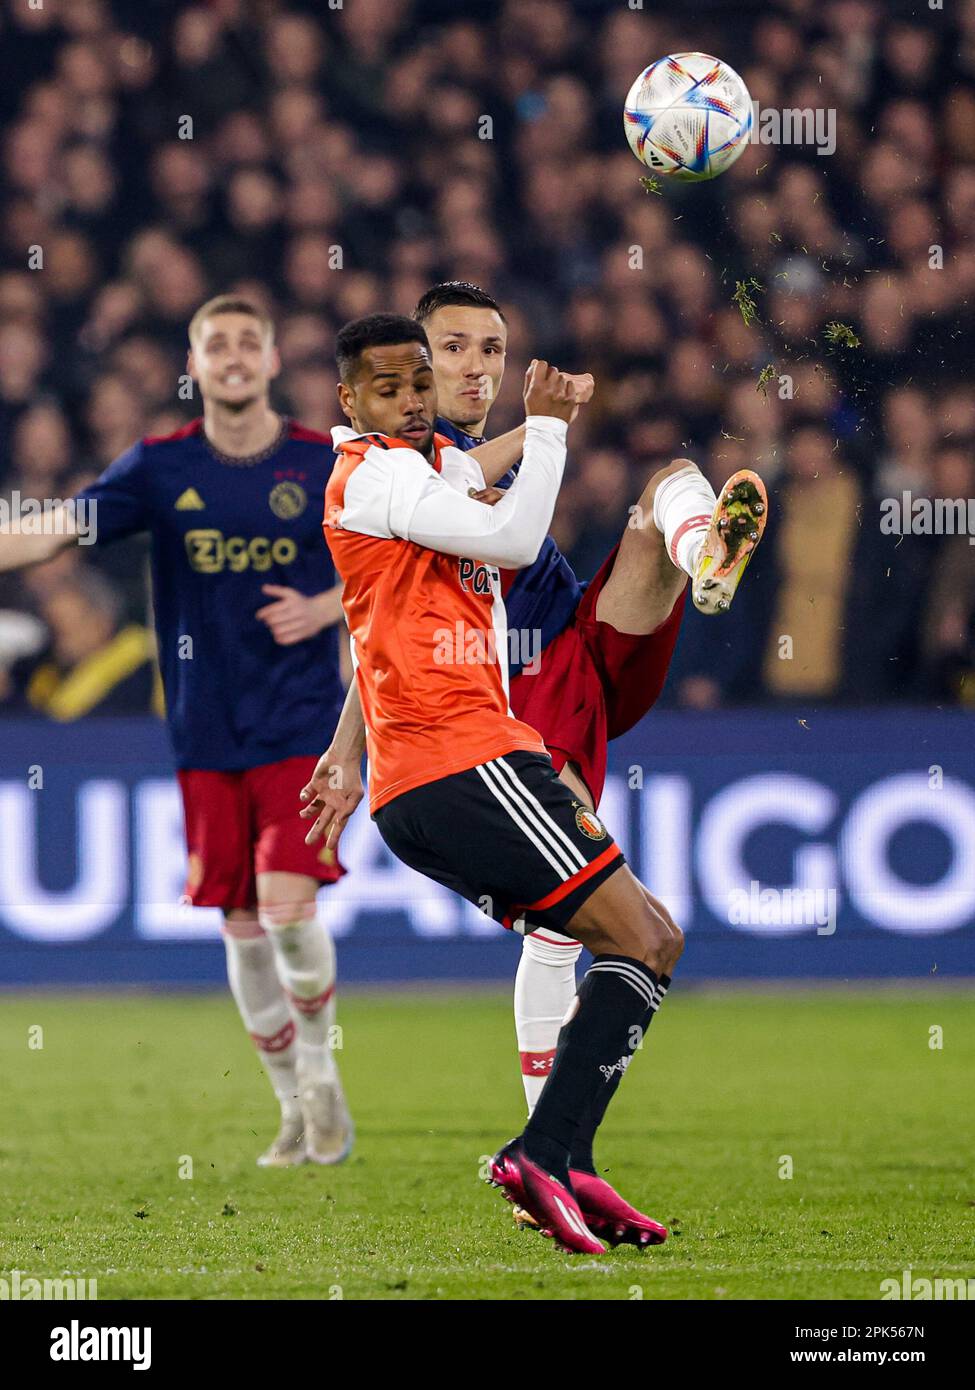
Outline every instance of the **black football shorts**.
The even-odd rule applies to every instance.
[[[374,818],[384,842],[401,861],[473,902],[505,927],[524,933],[526,913],[529,932],[543,923],[561,932],[590,895],[625,862],[621,851],[597,816],[560,781],[547,756],[519,750],[406,792],[380,807]]]

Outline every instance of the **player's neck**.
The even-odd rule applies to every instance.
[[[473,424],[460,424],[452,421],[456,428],[473,437],[484,438],[486,434],[487,412],[481,420]]]
[[[468,422],[463,423],[450,419],[450,417],[441,412],[443,418],[456,429],[469,437],[479,439],[484,439],[485,435],[486,421],[487,417],[478,422],[473,424]]]
[[[281,418],[270,406],[266,399],[252,403],[239,412],[232,412],[218,403],[204,402],[204,429],[208,440],[219,453],[234,457],[244,458],[263,452],[273,443],[281,429]]]

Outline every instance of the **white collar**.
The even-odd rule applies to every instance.
[[[331,436],[333,444],[336,447],[341,444],[357,438],[363,437],[362,435],[348,426],[339,425],[331,428]]]

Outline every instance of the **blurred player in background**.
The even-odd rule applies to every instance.
[[[223,295],[203,305],[190,323],[188,368],[203,399],[203,416],[170,437],[143,439],[122,455],[66,508],[50,534],[0,534],[0,571],[42,562],[76,540],[77,518],[87,506],[98,544],[148,530],[152,539],[153,602],[168,721],[184,805],[188,864],[187,897],[194,905],[221,908],[230,988],[282,1108],[279,1134],[257,1163],[264,1166],[339,1162],[352,1146],[352,1129],[329,1036],[335,1015],[336,951],[316,912],[316,890],[345,872],[333,852],[307,847],[294,803],[338,717],[343,700],[336,625],[341,619],[340,590],[320,533],[320,502],[335,459],[328,439],[279,416],[270,406],[269,385],[280,370],[272,323],[262,310],[246,300]]]

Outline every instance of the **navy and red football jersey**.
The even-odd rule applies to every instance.
[[[142,440],[124,453],[79,497],[95,504],[96,542],[105,543],[147,530],[151,535],[153,606],[169,728],[178,767],[235,771],[303,754],[320,754],[330,741],[344,698],[339,672],[338,634],[335,626],[292,646],[279,646],[255,612],[275,600],[261,591],[266,583],[288,586],[308,596],[330,589],[338,582],[321,531],[324,493],[335,459],[328,438],[285,421],[278,441],[260,456],[232,460],[211,449],[198,419],[172,436]]]
[[[509,631],[525,633],[541,632],[540,647],[542,651],[571,622],[585,589],[550,534],[545,540],[534,564],[517,571],[502,570],[502,587]],[[438,417],[435,429],[465,451],[475,448],[485,440],[467,433],[442,417]],[[509,676],[519,675],[521,668],[519,653],[538,651],[533,642],[512,642],[509,654]],[[501,488],[509,487],[516,473],[512,470],[495,484]]]

